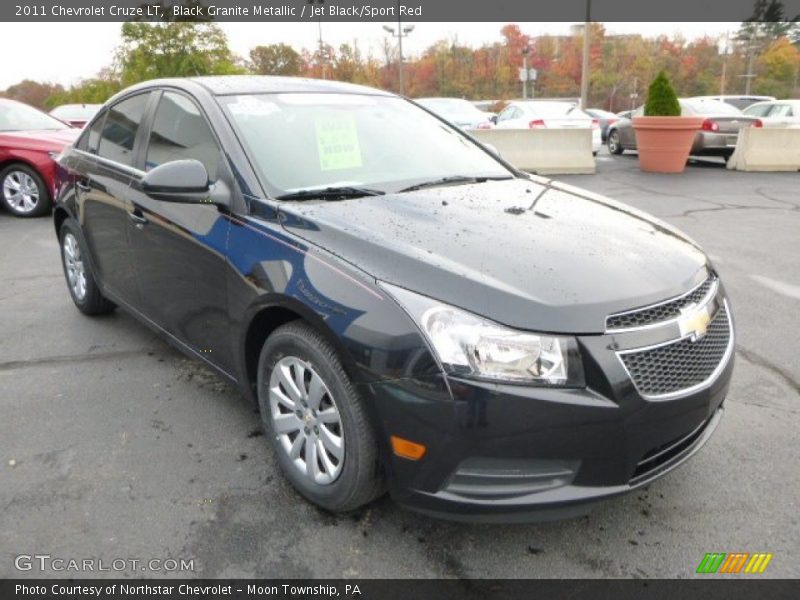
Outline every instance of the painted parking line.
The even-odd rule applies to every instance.
[[[800,286],[795,285],[784,282],[759,275],[751,275],[748,276],[765,287],[784,296],[795,299],[800,300]]]

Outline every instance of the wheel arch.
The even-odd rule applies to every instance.
[[[346,373],[354,382],[358,381],[358,369],[355,361],[340,339],[318,314],[296,299],[286,296],[263,298],[251,309],[239,344],[241,355],[242,388],[253,401],[257,400],[256,391],[258,363],[261,350],[266,339],[279,327],[292,321],[302,321],[319,333],[334,347],[338,354]]]

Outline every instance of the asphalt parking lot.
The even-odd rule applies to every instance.
[[[559,178],[641,208],[686,231],[710,253],[730,293],[738,327],[737,365],[724,419],[712,440],[692,461],[645,489],[600,506],[589,517],[554,523],[523,525],[467,525],[437,521],[405,511],[386,498],[350,516],[331,516],[307,504],[284,481],[263,438],[255,409],[199,363],[185,358],[121,311],[100,319],[85,318],[73,308],[64,282],[50,219],[20,220],[0,211],[0,577],[39,576],[39,571],[17,572],[13,558],[20,554],[45,554],[65,558],[193,559],[196,577],[690,577],[706,552],[772,552],[774,556],[763,577],[800,577],[800,318],[800,174],[748,174],[728,171],[715,160],[691,164],[683,176],[642,174],[633,155],[599,156],[597,175]],[[158,576],[164,573],[128,571],[125,576]]]

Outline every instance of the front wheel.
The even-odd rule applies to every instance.
[[[614,130],[608,134],[608,141],[607,143],[610,154],[618,155],[622,154],[624,150],[621,144],[620,137],[618,131]]]
[[[259,360],[257,389],[262,422],[284,475],[303,496],[325,509],[338,512],[353,510],[377,498],[383,492],[383,480],[380,472],[376,437],[359,394],[346,373],[336,351],[326,339],[310,326],[299,320],[280,327],[269,336],[262,349]]]
[[[46,185],[38,173],[29,166],[21,164],[12,164],[0,172],[0,199],[7,210],[17,217],[34,217],[43,215],[49,212],[51,207],[50,195]]]

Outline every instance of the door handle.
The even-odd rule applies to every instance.
[[[142,215],[138,208],[133,211],[128,213],[129,218],[136,224],[136,227],[140,229],[149,222],[147,218]]]
[[[90,187],[84,180],[77,180],[76,183],[76,187],[80,190],[84,192],[89,192],[91,188]]]

